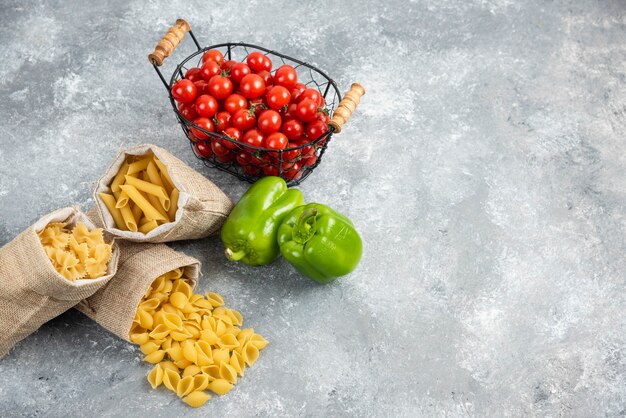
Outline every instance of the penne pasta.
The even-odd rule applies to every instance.
[[[126,229],[129,230],[133,232],[137,232],[138,229],[136,220],[135,219],[129,205],[126,205],[119,209],[123,218]],[[119,187],[128,187],[122,185]]]
[[[176,216],[177,208],[178,210],[179,190],[176,188],[174,188],[171,193],[170,198],[170,207],[168,211],[168,216],[170,220],[170,221],[174,221]]]
[[[164,217],[141,193],[132,185],[120,185],[120,188],[127,193],[130,199],[141,208],[145,216],[150,219],[167,221],[167,217]]]
[[[131,208],[134,218],[137,220],[141,219],[141,218],[143,214],[141,208],[137,205],[131,202]]]
[[[149,220],[149,221],[140,226],[138,230],[143,233],[146,234],[151,231],[157,227],[158,227],[158,224],[156,220]]]
[[[121,191],[118,196],[117,200],[116,205],[115,207],[119,209],[127,205],[129,201],[128,195],[125,192]]]
[[[170,187],[171,189],[176,188],[175,185],[170,177],[166,167],[159,159],[155,157],[154,160],[160,171],[161,175],[164,180],[164,183],[167,183]]]
[[[167,212],[163,209],[159,199],[155,196],[149,194],[145,196],[148,200],[157,210],[160,214],[166,218],[168,218],[168,216]]]
[[[164,187],[162,179],[156,166],[151,160],[146,169],[146,171],[149,181],[154,184],[159,186]]]
[[[125,184],[133,186],[138,190],[149,194],[157,197],[160,202],[161,206],[167,211],[170,206],[170,199],[163,187],[158,186],[149,182],[128,176],[125,176],[126,182]]]
[[[146,157],[142,159],[129,164],[128,169],[126,175],[130,175],[141,172],[147,168],[148,164],[152,161],[152,157]]]
[[[127,230],[126,225],[120,211],[116,206],[116,200],[114,196],[110,194],[103,193],[99,193],[99,196],[103,202],[106,206],[114,220],[115,223],[118,229]]]
[[[128,163],[124,162],[120,168],[118,172],[112,181],[110,186],[112,192],[118,192],[120,191],[119,187],[124,181],[124,176],[126,175],[129,165]]]

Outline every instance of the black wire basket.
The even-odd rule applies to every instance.
[[[323,72],[310,64],[263,47],[242,42],[236,43],[229,42],[202,48],[185,20],[178,19],[161,40],[153,53],[149,55],[149,59],[167,90],[169,95],[171,105],[196,157],[203,161],[205,165],[217,168],[251,183],[265,176],[271,175],[283,177],[290,186],[300,184],[319,165],[333,134],[340,132],[343,125],[348,119],[358,104],[365,91],[358,83],[354,83],[343,99],[335,82]],[[325,110],[329,115],[328,130],[316,138],[310,138],[304,143],[279,150],[259,147],[241,142],[224,134],[207,130],[185,118],[180,111],[171,93],[174,84],[184,78],[184,74],[191,68],[201,66],[204,52],[214,49],[220,50],[227,60],[244,61],[251,52],[258,51],[269,57],[274,64],[273,71],[281,64],[289,64],[296,69],[298,80],[309,88],[316,88],[324,98]],[[178,64],[168,82],[159,68],[163,62],[173,51],[188,31],[197,50]],[[212,143],[217,141],[229,151],[222,155],[218,155],[212,152]]]

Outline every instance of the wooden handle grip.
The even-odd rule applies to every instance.
[[[186,32],[190,32],[190,26],[186,20],[178,18],[174,26],[170,27],[168,31],[159,42],[152,53],[148,55],[149,61],[154,63],[158,66],[162,65],[165,58],[171,54],[183,38]]]
[[[365,94],[365,90],[361,84],[357,83],[353,83],[349,91],[344,96],[338,106],[333,113],[331,120],[329,121],[329,125],[334,128],[335,133],[341,132],[343,126],[348,120],[356,108],[360,101],[361,97]]]

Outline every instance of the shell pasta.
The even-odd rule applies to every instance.
[[[82,279],[94,279],[106,275],[108,264],[112,256],[112,246],[104,241],[102,229],[98,228],[89,230],[85,224],[77,223],[72,230],[67,229],[65,223],[49,223],[38,235],[45,252],[59,274],[71,281]]]
[[[114,221],[117,229],[146,234],[161,225],[175,220],[180,193],[173,183],[165,165],[154,154],[139,156],[128,156],[109,185],[109,192],[98,194]]]
[[[243,375],[246,366],[251,366],[259,358],[259,351],[269,343],[251,328],[241,329],[243,318],[240,312],[225,307],[223,299],[219,294],[209,292],[205,295],[195,294],[181,269],[176,269],[156,278],[139,304],[129,336],[131,342],[140,346],[145,361],[154,365],[146,378],[153,389],[163,386],[175,393],[187,404],[193,407],[200,407],[212,397],[204,391],[209,390],[218,395],[226,395]]]

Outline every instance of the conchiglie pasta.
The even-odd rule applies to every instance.
[[[219,294],[210,292],[204,295],[194,293],[182,269],[176,269],[155,279],[138,306],[130,334],[130,341],[140,346],[145,361],[155,365],[148,374],[147,379],[152,388],[163,386],[177,394],[188,406],[199,407],[212,397],[203,391],[208,389],[220,396],[228,393],[239,378],[243,376],[245,367],[254,364],[259,356],[259,352],[268,342],[251,328],[239,329],[244,320],[240,312],[224,306],[224,300]],[[88,234],[81,228],[76,237],[67,238],[83,257],[89,258],[89,250],[83,254],[81,246],[97,239],[97,234]],[[55,226],[44,238],[61,246],[65,239],[55,232],[62,226]],[[55,248],[51,247],[50,253],[54,254]],[[70,268],[73,263],[66,263]]]

